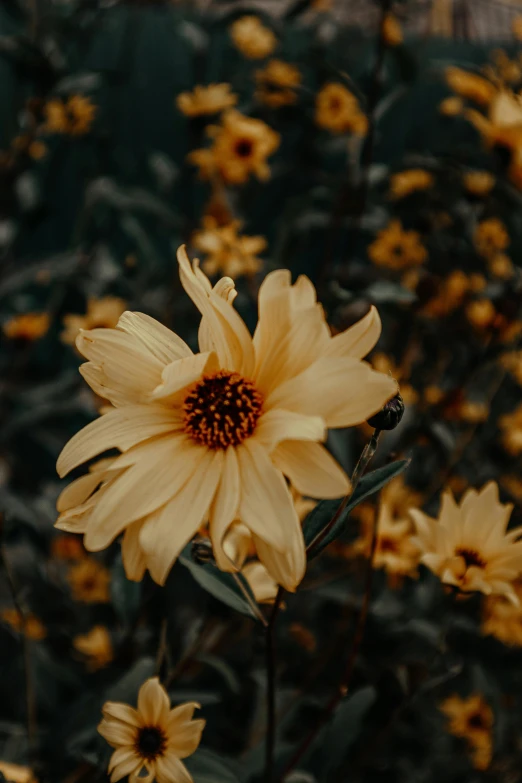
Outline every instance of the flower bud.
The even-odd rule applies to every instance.
[[[211,543],[209,539],[201,537],[197,537],[192,544],[191,552],[192,558],[197,564],[202,565],[206,564],[214,560]]]
[[[391,398],[379,412],[366,421],[372,427],[378,430],[392,430],[396,428],[402,419],[405,408],[404,401],[398,392],[393,398]]]

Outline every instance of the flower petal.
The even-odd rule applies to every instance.
[[[259,559],[275,582],[291,592],[295,591],[302,580],[306,570],[306,550],[300,521],[296,518],[291,525],[287,524],[285,529],[286,541],[286,550],[282,553],[278,552],[264,542],[261,538],[254,536],[254,541]]]
[[[329,499],[339,498],[347,495],[350,490],[350,482],[343,470],[325,448],[317,443],[294,441],[289,440],[279,444],[271,456],[275,466],[285,474],[300,493],[314,498]]]
[[[171,709],[169,714],[168,723],[169,732],[174,732],[176,728],[192,720],[195,709],[201,709],[201,704],[192,700],[191,702],[186,702]]]
[[[138,727],[142,725],[142,723],[138,714],[134,708],[124,703],[118,702],[105,702],[102,709],[104,719],[122,722],[133,727]]]
[[[124,746],[117,749],[112,755],[109,763],[108,770],[109,774],[116,766],[129,761],[132,757],[137,767],[141,762],[139,756],[137,756],[133,747]]]
[[[170,709],[170,701],[167,693],[165,689],[160,683],[158,677],[151,677],[140,688],[138,696],[137,710],[143,722],[143,725],[150,726],[156,726],[162,728],[166,728]]]
[[[183,763],[179,760],[173,752],[167,752],[165,755],[157,759],[156,766],[156,776],[158,783],[193,783],[193,779]]]
[[[236,570],[227,555],[223,546],[225,533],[237,517],[240,495],[240,479],[239,468],[236,451],[232,446],[224,451],[223,466],[219,485],[209,514],[209,527],[214,556],[217,564],[220,569],[225,571]]]
[[[146,569],[146,559],[139,542],[139,536],[145,520],[138,520],[126,528],[121,545],[121,552],[126,578],[132,581],[138,582],[142,580]]]
[[[122,315],[118,321],[117,327],[133,337],[163,364],[168,364],[179,359],[193,355],[191,349],[179,336],[153,318],[143,313],[126,311]]]
[[[115,783],[130,774],[139,770],[142,765],[142,761],[132,748],[130,749],[123,748],[116,750],[111,759],[109,766],[109,773],[112,769],[111,778],[110,776],[111,783]],[[115,763],[113,761],[116,756],[121,751],[126,751],[125,754],[120,754],[121,760]]]
[[[272,409],[263,414],[259,420],[253,438],[259,442],[270,454],[280,441],[290,440],[307,441],[324,441],[326,437],[326,427],[323,419],[317,416],[307,416],[291,411],[279,409]]]
[[[180,760],[193,754],[199,745],[201,740],[201,736],[206,723],[204,719],[198,719],[178,726],[175,731],[170,734],[169,741],[169,748]]]
[[[111,746],[116,747],[128,745],[132,745],[135,739],[136,730],[128,725],[123,723],[105,720],[102,720],[98,727],[98,731]]]
[[[166,404],[188,386],[201,379],[204,374],[214,372],[219,369],[217,358],[215,353],[200,353],[174,362],[166,366],[162,374],[162,381],[153,391],[150,396],[151,400],[159,401],[163,404]]]
[[[381,334],[382,326],[378,311],[373,305],[368,314],[352,326],[341,333],[334,336],[330,341],[323,356],[334,357],[348,356],[361,359],[367,355],[373,348],[377,342]]]

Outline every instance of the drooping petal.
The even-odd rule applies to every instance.
[[[116,747],[127,745],[132,745],[135,739],[136,729],[126,724],[109,720],[102,720],[98,727],[98,731],[111,746]]]
[[[288,440],[280,443],[272,454],[272,460],[278,469],[286,475],[299,492],[313,498],[328,499],[339,498],[347,495],[350,489],[349,479],[335,460],[321,444]]]
[[[281,553],[265,543],[260,537],[254,535],[254,541],[258,557],[276,583],[280,585],[290,592],[294,592],[302,580],[306,570],[306,550],[300,522],[297,518],[285,527],[286,546],[285,551]]]
[[[169,733],[174,733],[178,727],[192,720],[194,713],[196,709],[201,709],[201,704],[192,700],[191,702],[186,702],[171,709],[169,713],[168,724]]]
[[[159,402],[163,405],[176,401],[177,396],[190,385],[201,379],[204,374],[215,372],[219,369],[216,354],[212,353],[200,353],[168,364],[163,371],[161,383],[154,389],[150,396],[150,400]]]
[[[116,750],[111,759],[109,767],[109,773],[112,769],[111,778],[110,776],[111,783],[115,783],[125,777],[138,770],[142,766],[142,761],[133,748],[129,749],[122,749]],[[119,751],[126,751],[126,753],[120,755],[120,760],[115,763],[114,760]]]
[[[135,766],[141,765],[141,760],[133,747],[124,746],[117,749],[112,755],[109,763],[108,770],[109,774],[118,765],[127,763],[131,758],[134,762]]]
[[[158,783],[193,783],[193,779],[183,763],[177,757],[173,752],[167,752],[165,755],[157,759],[156,766],[156,775]]]
[[[307,416],[287,410],[277,409],[272,409],[263,414],[258,422],[253,438],[261,444],[269,453],[273,451],[279,442],[288,440],[311,441],[324,441],[326,437],[326,427],[323,419],[316,416]]]
[[[259,561],[253,561],[242,568],[242,575],[246,580],[253,593],[255,598],[258,603],[273,602],[275,599],[278,591],[278,587],[277,583],[269,573],[263,563]]]
[[[223,546],[225,533],[237,517],[240,495],[240,479],[238,462],[236,452],[233,447],[229,447],[224,453],[223,466],[219,485],[209,514],[209,528],[215,560],[219,568],[226,571],[233,569],[233,565],[227,555]]]
[[[333,357],[341,357],[346,356],[361,359],[365,357],[374,347],[380,337],[382,326],[380,318],[377,310],[373,305],[366,316],[343,332],[334,336],[330,341],[324,353],[324,356]]]
[[[110,475],[110,471],[92,471],[69,483],[60,494],[56,503],[56,507],[59,512],[63,512],[80,505],[86,501],[102,481],[103,481]]]
[[[166,728],[170,709],[170,703],[168,695],[165,689],[160,683],[158,677],[154,677],[147,680],[140,688],[138,696],[137,710],[142,720],[144,725],[162,727]]]
[[[105,719],[110,719],[114,721],[119,721],[134,727],[138,727],[142,725],[142,722],[136,710],[132,707],[126,704],[119,702],[105,702],[102,709],[103,714]]]
[[[139,344],[143,346],[157,359],[164,365],[192,355],[191,349],[179,336],[153,318],[143,313],[126,311],[122,315],[118,321],[117,327],[135,338]]]
[[[146,561],[145,556],[139,542],[139,536],[145,520],[138,520],[126,528],[122,541],[121,546],[122,559],[125,571],[126,578],[132,581],[142,581],[146,568]]]

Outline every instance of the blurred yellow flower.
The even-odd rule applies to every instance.
[[[408,382],[409,373],[406,369],[395,364],[392,358],[386,354],[382,353],[377,353],[372,356],[372,366],[378,371],[389,375],[399,382],[401,395],[404,401],[408,405],[412,405],[416,403],[418,395],[414,388]]]
[[[401,26],[396,16],[392,13],[387,13],[383,19],[382,36],[384,41],[388,46],[393,47],[403,43],[403,35]]]
[[[367,133],[368,127],[367,118],[361,110],[357,97],[339,82],[333,82],[324,85],[316,96],[315,121],[318,126],[333,133],[352,133],[363,136]]]
[[[481,76],[464,70],[454,66],[450,66],[445,70],[446,81],[449,87],[456,93],[463,98],[468,99],[483,106],[488,106],[491,102],[497,93],[497,88],[492,83]]]
[[[51,556],[56,559],[61,560],[77,560],[87,555],[81,542],[77,537],[69,535],[60,535],[53,538],[51,544]]]
[[[466,118],[472,123],[481,134],[486,145],[491,148],[499,150],[506,150],[509,155],[508,175],[517,188],[522,188],[522,97],[506,90],[499,90],[491,104],[487,118],[484,114],[469,108],[465,113]]]
[[[40,160],[47,154],[47,146],[41,141],[37,139],[33,139],[29,134],[23,134],[14,138],[11,144],[11,148],[22,153],[28,154],[33,160]]]
[[[483,298],[485,299],[475,299],[468,304],[465,309],[466,316],[470,323],[476,328],[480,330],[486,329],[492,325],[497,315],[496,310],[491,300]]]
[[[519,601],[518,606],[501,596],[491,596],[486,598],[483,605],[481,630],[483,634],[493,636],[506,645],[513,646],[522,646],[522,582],[516,582],[513,586]]]
[[[274,108],[285,105],[290,105],[296,102],[297,98],[297,94],[294,90],[301,84],[301,73],[297,67],[283,61],[276,59],[272,59],[266,65],[264,69],[260,69],[256,71],[255,76],[257,87],[255,95],[258,100],[263,103]]]
[[[443,100],[439,105],[439,111],[442,115],[450,117],[455,116],[461,114],[464,108],[464,103],[462,99],[456,96],[452,96]]]
[[[473,694],[465,700],[455,694],[446,699],[440,706],[441,711],[448,717],[448,729],[451,734],[467,741],[473,765],[476,769],[483,770],[487,769],[491,762],[493,752],[492,729],[494,720],[491,708],[480,694]]]
[[[506,249],[510,243],[509,235],[502,221],[498,218],[490,218],[480,222],[475,231],[474,236],[474,242],[477,252],[485,258],[489,258]]]
[[[502,444],[507,451],[514,456],[522,453],[522,403],[513,411],[500,417],[498,421],[499,427],[502,433]]]
[[[43,129],[48,133],[66,134],[73,136],[83,135],[89,132],[98,109],[87,97],[80,95],[73,95],[67,101],[57,98],[49,100],[45,105],[44,112],[46,119]]]
[[[434,184],[434,176],[429,172],[423,169],[410,169],[393,174],[390,178],[390,196],[395,199],[400,199],[416,191],[428,189]]]
[[[520,385],[522,385],[522,350],[518,350],[514,351],[505,352],[501,358],[501,363],[513,376]]]
[[[399,586],[403,578],[407,576],[416,578],[419,559],[419,549],[413,541],[413,525],[408,517],[399,517],[394,515],[393,510],[385,501],[381,500],[377,521],[378,533],[374,561],[374,568],[383,568],[387,572],[390,586],[394,587]],[[374,515],[367,514],[362,519],[362,526],[360,538],[353,545],[353,554],[368,557],[370,552],[374,520]]]
[[[230,34],[236,48],[248,59],[262,59],[267,57],[273,52],[277,45],[277,39],[273,32],[261,22],[257,16],[251,15],[241,17],[230,25]]]
[[[409,511],[417,530],[417,542],[421,551],[421,562],[437,574],[443,583],[454,586],[463,592],[482,592],[486,594],[502,594],[514,602],[518,600],[513,588],[512,583],[522,571],[522,541],[517,540],[522,534],[522,527],[506,532],[513,504],[500,504],[498,496],[498,488],[496,482],[489,482],[479,491],[469,488],[458,505],[450,491],[443,492],[438,519],[433,519],[416,508]]]
[[[30,341],[39,339],[47,333],[50,325],[50,317],[48,313],[28,313],[12,317],[2,324],[2,328],[5,336],[11,339],[22,339]]]
[[[193,779],[181,760],[193,754],[200,743],[205,721],[201,719],[193,720],[194,711],[201,706],[195,702],[188,702],[171,709],[169,695],[156,677],[147,680],[139,690],[137,708],[118,702],[106,702],[103,707],[103,719],[98,727],[98,732],[115,750],[110,760],[108,770],[112,783],[116,783],[127,775],[132,783],[156,781],[162,783],[193,783]]]
[[[517,15],[512,22],[512,31],[514,36],[518,41],[522,41],[522,15]]]
[[[5,780],[11,783],[36,783],[36,778],[31,768],[4,761],[0,761],[0,773],[4,776]]]
[[[69,568],[67,578],[71,588],[72,597],[76,601],[89,604],[92,603],[107,603],[110,599],[110,586],[111,576],[109,570],[92,558],[85,558]]]
[[[108,665],[113,660],[114,654],[110,634],[105,626],[97,625],[92,628],[88,633],[75,636],[73,640],[73,645],[76,650],[86,657],[87,668],[93,672]]]
[[[102,327],[115,327],[119,318],[126,309],[126,303],[123,299],[111,296],[107,296],[99,299],[93,298],[89,298],[87,302],[87,310],[85,315],[68,314],[63,317],[63,323],[65,327],[60,336],[62,341],[67,344],[74,344],[79,333],[80,329],[90,329]]]
[[[212,147],[208,149],[196,150],[189,154],[188,160],[200,167],[200,176],[207,179],[218,175],[227,184],[244,184],[252,174],[262,181],[269,179],[271,173],[266,159],[276,151],[280,143],[280,135],[261,120],[247,117],[232,108],[223,114],[221,126],[210,126],[207,130],[214,139]]]
[[[41,640],[45,638],[47,634],[46,628],[40,620],[34,615],[30,613],[23,616],[14,608],[10,608],[0,611],[0,619],[7,624],[18,633],[24,633],[30,639],[37,640]]]
[[[178,95],[176,99],[176,104],[179,110],[186,116],[193,117],[216,113],[232,107],[236,105],[239,97],[231,91],[231,85],[228,83],[218,83],[220,84],[196,85],[192,92],[184,92]]]
[[[515,273],[515,267],[511,259],[505,253],[498,253],[488,259],[488,267],[492,276],[505,280],[510,279]]]
[[[233,278],[255,275],[262,267],[262,260],[257,257],[266,247],[267,243],[264,237],[240,235],[238,231],[241,227],[241,221],[235,220],[224,226],[219,226],[213,217],[203,217],[203,230],[198,231],[193,235],[192,240],[195,248],[206,255],[202,265],[203,269],[210,277],[219,273]]]
[[[470,194],[477,197],[487,197],[495,185],[496,180],[493,175],[486,171],[471,171],[465,173],[463,176],[463,185],[466,191]]]
[[[393,218],[388,226],[380,231],[374,241],[368,248],[368,255],[371,261],[377,265],[396,270],[400,270],[412,266],[416,266],[425,262],[428,256],[426,248],[422,244],[420,236],[417,232],[403,229],[402,222]]]

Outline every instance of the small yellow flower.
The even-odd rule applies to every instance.
[[[495,185],[495,177],[487,171],[471,171],[464,174],[463,179],[463,184],[466,191],[470,194],[477,197],[487,197]]]
[[[295,89],[301,84],[301,74],[298,68],[286,62],[276,59],[272,59],[267,64],[265,68],[256,71],[255,76],[258,87],[255,94],[257,99],[261,102],[274,108],[295,103],[297,99],[297,95]]]
[[[444,584],[452,585],[462,592],[481,592],[487,595],[500,593],[516,603],[518,599],[511,584],[522,571],[522,541],[518,540],[522,534],[522,527],[506,532],[513,505],[499,503],[497,483],[489,482],[479,491],[472,489],[468,490],[457,505],[450,490],[443,493],[438,519],[433,519],[416,508],[409,511],[417,530],[417,540],[421,553],[420,561],[437,574]]]
[[[37,783],[36,778],[31,768],[4,761],[0,761],[0,773],[4,776],[5,780],[11,783]]]
[[[345,133],[350,132],[364,136],[367,132],[368,124],[367,119],[361,110],[357,99],[354,94],[340,83],[334,82],[324,85],[316,96],[315,120],[318,126],[334,133]]]
[[[123,299],[116,297],[108,296],[99,299],[89,298],[87,302],[87,310],[85,315],[68,314],[64,316],[63,321],[65,328],[60,335],[62,342],[73,345],[79,333],[80,329],[90,329],[104,327],[110,328],[116,326],[118,320],[126,308],[126,303]]]
[[[492,325],[497,315],[496,310],[492,302],[488,299],[475,299],[468,304],[465,309],[466,316],[469,322],[476,328],[480,330],[486,329]]]
[[[208,217],[203,217],[203,229],[195,233],[193,237],[193,244],[197,249],[206,254],[202,267],[207,274],[212,276],[219,273],[234,278],[241,276],[251,276],[257,273],[262,267],[262,261],[257,256],[268,246],[263,236],[251,236],[241,235],[237,233],[241,226],[241,222],[236,220],[224,226],[218,226],[214,218]]]
[[[49,133],[65,134],[73,136],[84,135],[90,131],[93,122],[98,108],[87,97],[80,95],[73,95],[66,102],[58,98],[49,100],[44,108],[44,112],[46,119],[44,130]]]
[[[515,274],[515,267],[509,256],[503,253],[499,253],[488,259],[488,267],[492,276],[505,280],[510,279]]]
[[[277,45],[277,39],[273,32],[268,27],[264,26],[258,17],[253,15],[248,15],[238,18],[230,27],[230,34],[236,48],[248,59],[262,59],[267,57],[273,52]]]
[[[522,97],[507,90],[500,89],[497,93],[490,105],[487,117],[480,112],[470,109],[465,112],[466,119],[472,123],[482,136],[486,146],[500,151],[505,150],[509,155],[508,175],[517,188],[522,189]]]
[[[431,173],[423,169],[409,169],[392,175],[390,179],[390,196],[395,199],[400,199],[414,192],[421,190],[425,190],[431,187],[434,182],[434,178]]]
[[[457,116],[461,114],[464,108],[464,104],[461,98],[456,96],[452,96],[443,100],[439,105],[439,111],[442,115],[450,117]]]
[[[147,680],[139,690],[137,708],[118,702],[106,702],[103,707],[103,718],[97,730],[115,750],[109,763],[108,771],[111,776],[111,783],[115,783],[129,775],[129,783],[149,782],[155,780],[159,783],[193,783],[193,779],[181,760],[193,754],[199,745],[205,721],[200,719],[193,720],[194,711],[201,706],[195,702],[188,702],[171,709],[168,694],[156,677]]]
[[[206,86],[200,85],[196,85],[192,92],[184,92],[177,96],[176,102],[178,109],[186,116],[193,117],[217,113],[236,105],[239,97],[231,91],[231,85],[227,83],[220,83],[218,84],[210,84]]]
[[[396,16],[392,13],[387,13],[383,21],[382,36],[384,41],[388,46],[393,47],[403,43],[403,35],[401,26]]]
[[[412,266],[419,266],[427,260],[427,251],[421,241],[420,236],[417,232],[410,230],[404,230],[401,222],[395,219],[390,221],[387,227],[381,230],[372,244],[368,247],[368,254],[371,261],[377,265],[389,268],[393,270],[400,270]]]
[[[504,447],[511,455],[516,456],[522,452],[522,405],[519,405],[515,410],[508,414],[503,415],[499,419],[499,426],[502,432],[502,443]]]
[[[445,700],[440,706],[441,711],[448,717],[448,731],[455,736],[467,740],[473,765],[476,769],[483,770],[487,769],[491,762],[493,752],[492,729],[494,720],[491,708],[480,694],[473,694],[468,699],[463,699],[455,694]]]
[[[504,250],[510,245],[510,238],[502,221],[498,218],[490,218],[480,222],[474,233],[474,242],[477,252],[485,258],[490,258],[499,252]]]
[[[468,99],[483,106],[488,106],[496,95],[497,91],[496,87],[490,82],[481,76],[453,66],[449,66],[445,71],[446,81],[449,87],[456,93],[463,98]]]
[[[50,316],[46,313],[27,313],[18,316],[14,316],[4,323],[2,327],[5,336],[11,339],[22,339],[30,341],[39,339],[47,333],[50,325]]]
[[[86,657],[87,668],[92,671],[97,670],[106,666],[113,660],[114,654],[110,635],[106,627],[98,625],[94,627],[86,634],[74,636],[73,645],[76,650]]]
[[[110,584],[111,578],[109,570],[96,561],[90,558],[85,558],[69,568],[67,578],[70,584],[73,600],[88,604],[93,603],[107,603],[110,599]]]
[[[504,354],[501,359],[501,363],[513,376],[520,385],[522,385],[522,350],[518,350],[516,351],[510,351]]]
[[[276,151],[280,143],[280,136],[261,120],[247,117],[231,108],[223,114],[221,125],[209,127],[208,131],[214,138],[212,148],[203,150],[196,150],[189,154],[189,160],[200,167],[200,176],[208,178],[218,174],[226,184],[244,184],[252,174],[262,181],[269,179],[271,173],[266,159]]]
[[[81,541],[77,537],[68,535],[60,535],[55,537],[54,537],[51,543],[51,554],[53,558],[60,560],[77,560],[84,557],[86,553]]]
[[[29,639],[36,640],[41,640],[45,638],[47,634],[46,628],[40,620],[34,615],[30,613],[22,617],[16,608],[11,608],[0,611],[0,619],[11,627],[16,633],[24,633]]]
[[[516,582],[513,586],[519,601],[518,606],[500,596],[493,596],[487,597],[483,605],[481,630],[483,634],[493,636],[506,645],[511,646],[522,646],[522,582]]]

